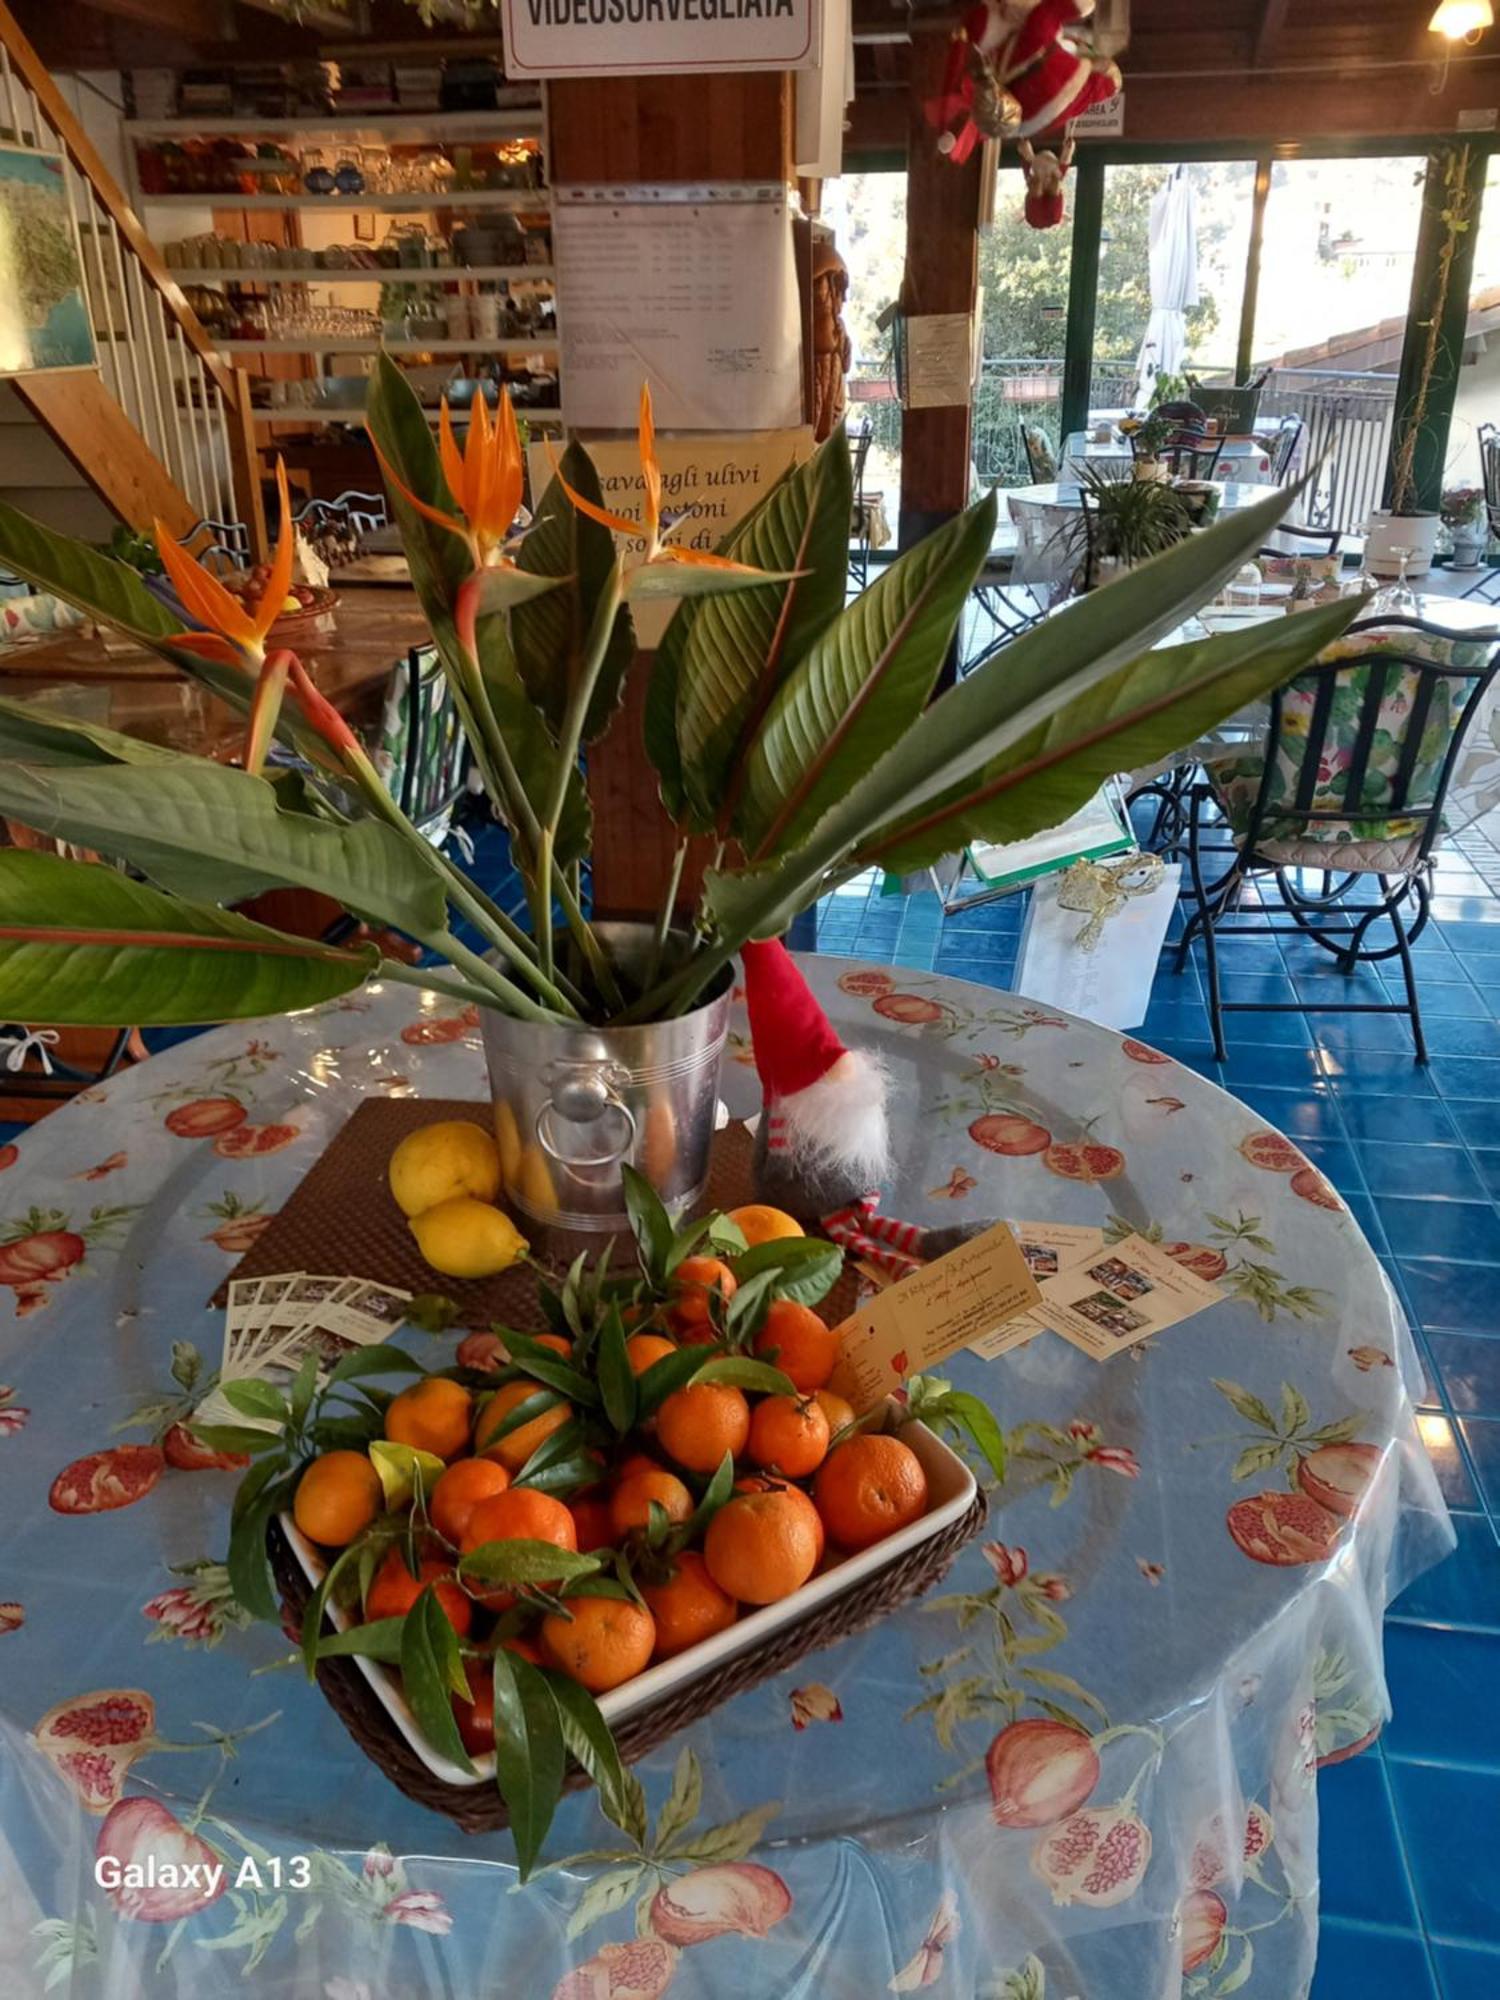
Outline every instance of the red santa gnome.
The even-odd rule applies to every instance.
[[[745,991],[755,1059],[765,1098],[754,1146],[755,1197],[817,1226],[853,1256],[882,1270],[887,1278],[899,1278],[989,1226],[988,1220],[941,1230],[926,1229],[879,1213],[880,1187],[891,1171],[885,1068],[876,1056],[844,1046],[784,945],[777,941],[747,944],[742,950]]]
[[[938,149],[960,164],[985,137],[1033,138],[1057,130],[1095,104],[1115,96],[1121,85],[1120,72],[1112,60],[1098,57],[1079,44],[1077,32],[1093,13],[1094,0],[982,0],[967,13],[952,43],[943,94],[926,106],[929,121],[940,129]]]

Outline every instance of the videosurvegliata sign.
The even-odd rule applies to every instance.
[[[820,51],[819,0],[501,0],[506,73],[513,79],[808,68],[817,66]]]

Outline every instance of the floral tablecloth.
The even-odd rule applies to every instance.
[[[991,2000],[1174,2000],[1180,1994],[1295,2000],[1307,1990],[1316,1946],[1316,1765],[1362,1748],[1383,1721],[1380,1616],[1393,1593],[1452,1543],[1412,1415],[1414,1353],[1380,1266],[1326,1184],[1244,1106],[1139,1043],[974,985],[821,957],[804,963],[843,1033],[889,1058],[902,1165],[886,1210],[930,1224],[1001,1215],[1155,1233],[1225,1290],[1222,1304],[1101,1367],[1050,1334],[995,1362],[963,1354],[943,1371],[990,1402],[1009,1435],[1010,1467],[983,1534],[929,1599],[740,1697],[642,1762],[650,1825],[631,1842],[576,1794],[555,1823],[546,1870],[518,1889],[508,1835],[468,1836],[399,1795],[354,1746],[275,1628],[244,1626],[221,1569],[234,1474],[204,1465],[176,1425],[215,1359],[222,1323],[204,1301],[360,1099],[369,1094],[484,1095],[473,1017],[437,997],[379,988],[286,1021],[214,1031],[107,1084],[0,1156],[0,1662],[0,1969],[11,1996],[249,1993],[326,2000],[505,1995],[516,2000],[865,2000],[888,1991]],[[757,1102],[741,1015],[723,1085],[737,1113]],[[112,1871],[155,1862],[199,1870],[174,1885]],[[456,1337],[406,1333],[429,1356]]]

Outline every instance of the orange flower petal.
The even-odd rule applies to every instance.
[[[383,474],[389,485],[421,515],[466,541],[470,539],[467,525],[461,517],[449,515],[421,500],[399,479],[370,433],[370,442]]]
[[[245,656],[242,650],[220,634],[191,631],[171,636],[169,643],[178,650],[190,652],[212,661],[239,666],[245,666]]]
[[[656,541],[660,518],[660,507],[662,486],[660,467],[655,448],[654,420],[649,385],[643,381],[641,390],[639,424],[639,452],[645,490],[643,522],[648,543]]]
[[[161,521],[154,524],[157,547],[170,581],[189,616],[241,645],[250,646],[259,644],[259,636],[252,621],[239,601],[180,547]]]
[[[440,399],[439,447],[441,461],[450,492],[461,509],[464,503],[465,479],[463,459],[455,437],[448,400],[445,396]]]
[[[277,547],[269,578],[256,604],[252,619],[257,641],[262,642],[284,607],[289,591],[294,564],[296,536],[292,515],[286,471],[283,459],[278,455],[276,467],[280,522]]]
[[[243,757],[244,768],[253,776],[261,773],[281,708],[291,654],[283,648],[269,655],[261,667],[252,701]]]
[[[754,566],[743,564],[711,552],[671,547],[665,547],[658,552],[658,561],[712,568],[747,575],[770,575]]]

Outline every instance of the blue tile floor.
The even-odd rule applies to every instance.
[[[1228,1061],[1215,1063],[1197,967],[1159,972],[1141,1032],[1291,1132],[1344,1194],[1407,1304],[1429,1381],[1420,1422],[1456,1519],[1458,1552],[1396,1601],[1387,1628],[1387,1665],[1395,1718],[1371,1752],[1321,1775],[1323,1940],[1312,2000],[1500,2000],[1500,1557],[1500,824],[1472,829],[1439,856],[1433,919],[1416,950],[1432,1063],[1415,1067],[1405,1024],[1395,1017],[1294,1014],[1228,1017]],[[797,946],[937,971],[1006,989],[1014,975],[1025,901],[1021,895],[945,918],[934,894],[885,898],[870,877],[828,898],[793,929]],[[1329,987],[1328,959],[1300,939],[1227,939],[1221,944],[1227,998],[1314,1001]],[[502,834],[483,830],[474,872],[505,907],[522,911]]]
[[[1174,975],[1165,956],[1140,1031],[1157,1045],[1240,1096],[1300,1143],[1345,1196],[1408,1306],[1429,1381],[1420,1421],[1458,1527],[1459,1551],[1395,1603],[1387,1626],[1387,1666],[1395,1719],[1371,1752],[1321,1774],[1322,1942],[1312,2000],[1500,2000],[1500,1461],[1500,844],[1500,824],[1471,830],[1439,857],[1433,920],[1415,950],[1432,1059],[1426,1072],[1414,1066],[1406,1023],[1396,1017],[1296,1013],[1227,1017],[1228,1062],[1215,1062],[1198,967]],[[869,878],[824,901],[816,915],[816,947],[1007,987],[1014,974],[1025,900],[1022,896],[943,917],[935,895],[886,898]],[[1226,939],[1220,944],[1226,999],[1314,1002],[1340,979],[1317,947],[1291,938]]]

